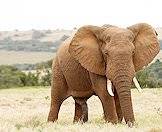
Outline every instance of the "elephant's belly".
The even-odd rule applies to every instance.
[[[73,96],[81,97],[88,96],[92,95],[93,92],[91,83],[89,75],[89,72],[85,69],[78,63],[73,63],[72,61],[68,63],[69,67],[68,69],[67,67],[65,71],[64,69],[64,73],[63,73],[66,79],[68,86],[68,93]]]
[[[67,62],[69,63],[66,63],[62,69],[63,73],[67,83],[68,87],[68,94],[76,97],[83,97],[92,95],[93,92],[92,87],[91,80],[90,82],[89,72],[85,69],[78,63],[74,60],[70,59],[71,60]]]

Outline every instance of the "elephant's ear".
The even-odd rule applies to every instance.
[[[86,69],[91,72],[97,74],[101,75],[105,75],[105,63],[103,57],[102,58],[102,53],[100,49],[98,37],[99,35],[103,30],[103,28],[95,26],[85,26],[78,29],[78,30],[75,34],[70,44],[69,48],[69,52],[72,56],[73,57]]]
[[[135,51],[133,60],[134,62],[136,72],[137,71],[141,69],[145,66],[149,64],[159,52],[160,48],[160,47],[156,32],[151,26],[145,23],[139,23],[127,28],[129,29],[134,33],[135,37],[134,42],[133,42],[135,46]]]

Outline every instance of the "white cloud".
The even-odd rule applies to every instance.
[[[76,26],[85,25],[87,24],[100,25],[107,23],[122,26],[130,25],[139,22],[146,22],[151,24],[157,27],[162,25],[162,16],[160,13],[162,12],[161,8],[162,4],[161,4],[160,0],[103,0],[0,0],[0,30],[6,30],[21,29],[23,30],[35,28],[37,29],[58,28],[72,28]]]

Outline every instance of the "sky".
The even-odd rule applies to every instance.
[[[19,30],[42,29],[72,29],[75,27],[79,27],[85,25],[95,25],[99,26],[105,24],[110,24],[119,26],[124,27],[141,22],[145,22],[150,24],[155,27],[162,27],[162,0],[0,0],[0,31],[9,30],[13,30],[17,29]]]

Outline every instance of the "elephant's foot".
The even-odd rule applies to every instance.
[[[74,118],[73,123],[84,123],[88,121],[88,116],[84,116],[84,115],[79,116],[75,115]]]
[[[88,119],[81,117],[82,118],[75,119],[74,118],[73,123],[81,123],[82,124],[88,121]]]
[[[48,117],[47,123],[48,122],[54,122],[58,120],[51,117]]]
[[[132,118],[127,119],[129,118],[126,119],[125,117],[125,121],[128,126],[128,127],[132,128],[134,125],[135,121],[134,117]]]
[[[123,117],[121,118],[118,117],[118,123],[122,123]]]
[[[105,119],[105,121],[109,123],[116,124],[118,123],[118,120],[114,119],[114,120],[107,119],[109,120]]]
[[[123,115],[118,113],[117,111],[118,121],[118,123],[122,123],[123,117]]]
[[[53,116],[53,114],[49,113],[49,115],[47,121],[49,122],[53,122],[57,121],[58,117],[57,116]]]
[[[116,124],[118,123],[118,119],[116,115],[112,116],[113,115],[109,116],[104,116],[104,120],[109,123]]]
[[[128,121],[127,123],[128,127],[132,128],[134,126],[134,122]]]
[[[51,105],[50,110],[47,121],[50,122],[54,122],[58,119],[58,115],[60,108],[60,107],[62,103],[62,101],[51,101]]]

